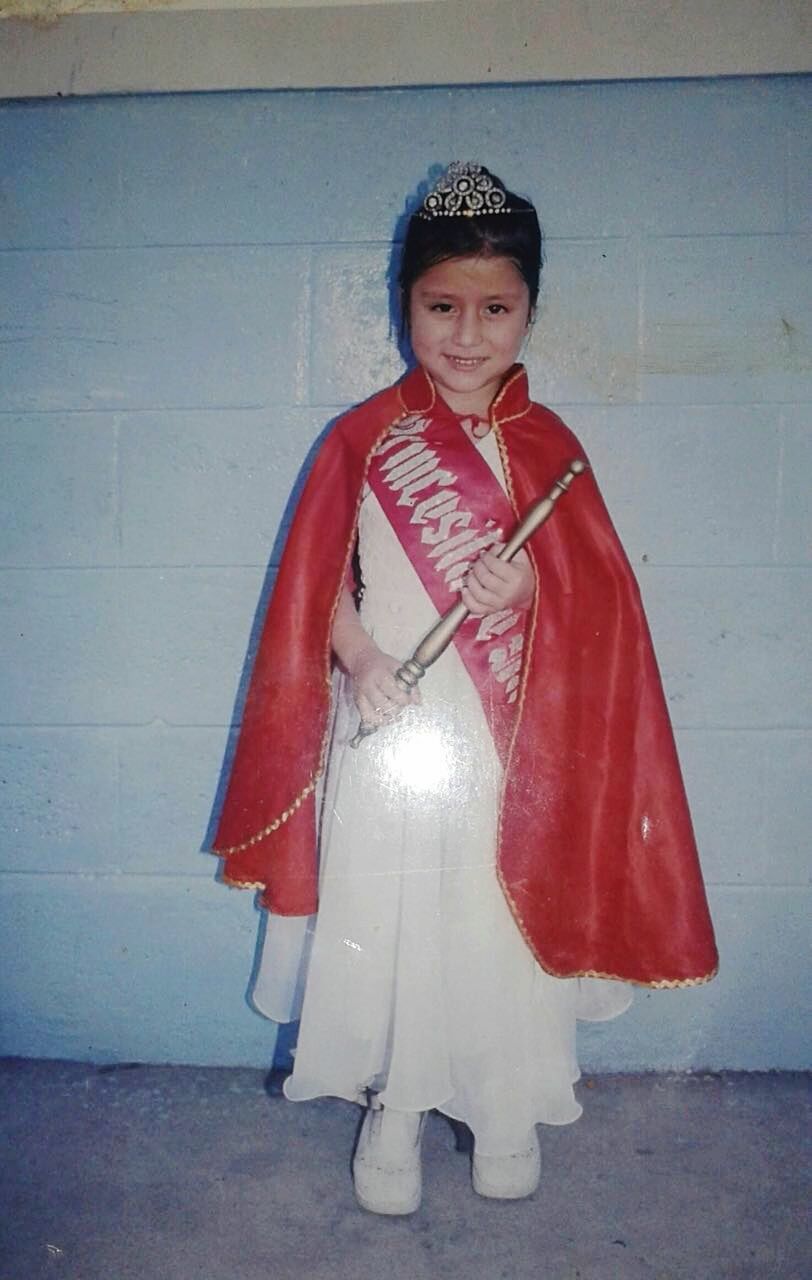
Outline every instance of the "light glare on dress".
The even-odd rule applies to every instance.
[[[394,788],[403,788],[420,795],[446,792],[453,786],[451,774],[452,764],[458,763],[447,734],[435,723],[410,723],[408,715],[403,717],[398,727],[400,732],[381,736],[378,741],[380,745],[380,767],[387,782]]]

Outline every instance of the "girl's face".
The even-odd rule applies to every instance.
[[[449,259],[427,270],[412,286],[409,308],[409,330],[415,357],[432,378],[441,396],[455,413],[485,417],[505,375],[518,356],[531,319],[528,287],[513,262],[501,256],[480,256]]]

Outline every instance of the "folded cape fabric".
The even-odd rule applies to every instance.
[[[601,976],[664,987],[701,984],[716,972],[718,960],[674,739],[637,584],[590,471],[580,478],[527,546],[539,584],[528,625],[520,698],[501,800],[497,868],[499,880],[520,931],[542,967],[555,976]],[[358,510],[371,455],[392,424],[410,413],[444,408],[427,373],[419,369],[340,418],[320,449],[295,514],[256,655],[243,720],[213,851],[225,857],[224,878],[230,884],[262,889],[263,904],[280,915],[312,914],[318,906],[316,782],[324,766],[330,707],[332,619],[354,550]],[[574,436],[554,413],[529,401],[525,369],[514,365],[490,411],[506,470],[509,497],[517,517],[584,453]]]

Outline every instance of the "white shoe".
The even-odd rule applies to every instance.
[[[355,1193],[359,1205],[370,1212],[395,1215],[412,1213],[419,1207],[422,1190],[420,1147],[425,1113],[399,1111],[379,1106],[366,1112],[352,1165]]]
[[[521,1151],[504,1156],[487,1156],[478,1154],[475,1146],[472,1164],[472,1181],[475,1192],[481,1196],[502,1199],[519,1199],[532,1195],[538,1187],[540,1178],[540,1152],[537,1134],[534,1127],[529,1137],[527,1147]]]

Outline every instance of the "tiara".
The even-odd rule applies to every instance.
[[[438,217],[462,216],[469,217],[485,214],[496,214],[518,212],[507,205],[507,192],[503,185],[481,165],[476,163],[455,161],[450,164],[427,195],[417,213],[418,217],[429,220]]]

